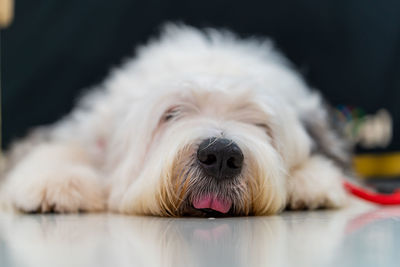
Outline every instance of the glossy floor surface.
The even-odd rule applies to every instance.
[[[106,214],[82,215],[13,215],[0,212],[0,267],[30,266],[35,267],[60,266],[71,267],[168,266],[275,266],[341,266],[375,266],[400,266],[400,208],[378,208],[354,201],[348,208],[337,211],[288,212],[278,216],[250,218],[198,219],[194,218],[176,219],[126,216]]]

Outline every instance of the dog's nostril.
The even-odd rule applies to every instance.
[[[240,161],[238,160],[233,157],[232,157],[228,159],[227,164],[228,167],[234,169],[241,168],[242,164],[238,162]]]
[[[215,163],[216,163],[217,159],[215,155],[213,154],[206,154],[208,155],[203,155],[203,156],[201,159],[199,156],[199,159],[202,163],[207,165],[211,165]]]
[[[197,154],[198,161],[203,168],[203,169],[208,175],[219,179],[232,178],[238,175],[241,171],[243,163],[244,158],[242,152],[236,143],[230,140],[222,138],[220,139],[215,138],[211,138],[203,141],[199,146]]]

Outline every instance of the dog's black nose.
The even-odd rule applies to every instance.
[[[210,138],[205,140],[200,144],[197,152],[197,156],[199,163],[207,174],[218,179],[229,179],[234,177],[240,174],[242,168],[244,156],[241,150],[236,143],[230,140],[222,138]]]

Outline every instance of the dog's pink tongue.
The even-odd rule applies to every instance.
[[[232,204],[230,200],[225,200],[215,196],[207,195],[209,196],[203,196],[197,199],[193,202],[194,207],[197,209],[206,209],[206,208],[214,210],[223,213],[227,213],[231,207]]]

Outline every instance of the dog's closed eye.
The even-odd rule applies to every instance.
[[[169,108],[164,112],[162,119],[162,122],[166,122],[171,120],[175,118],[180,114],[181,110],[178,106],[174,106]]]
[[[272,138],[272,130],[270,126],[265,123],[255,123],[254,125],[260,128],[265,131],[266,134]]]
[[[267,124],[263,123],[255,123],[254,125],[262,129],[269,131],[270,128]]]

